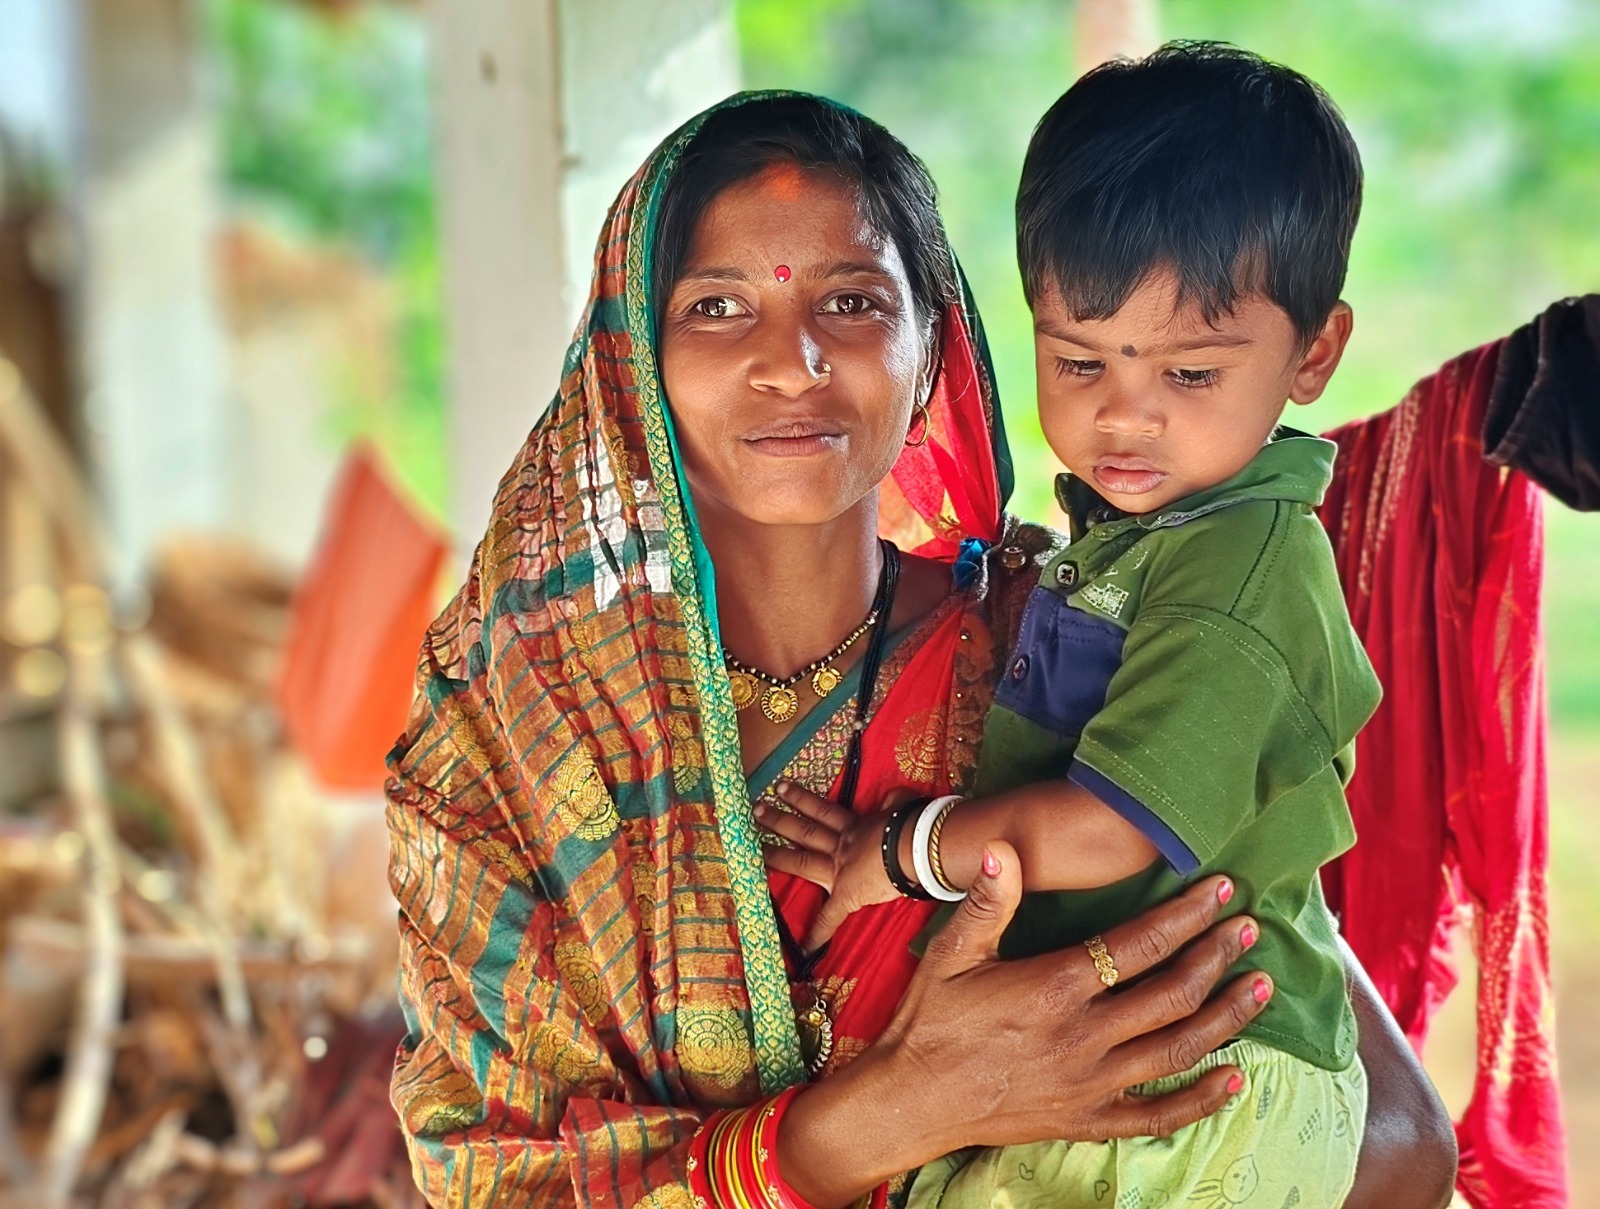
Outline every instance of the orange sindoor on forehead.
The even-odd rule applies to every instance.
[[[788,202],[797,200],[803,194],[806,183],[806,170],[796,163],[786,162],[772,165],[761,174],[760,180],[763,191],[769,194],[774,200]]]
[[[770,166],[761,176],[761,189],[776,202],[792,202],[802,196],[806,183],[805,170],[795,163],[780,163]],[[784,263],[774,268],[774,277],[781,284],[786,284],[792,277],[791,269]]]

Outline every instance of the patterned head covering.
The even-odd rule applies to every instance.
[[[509,1045],[575,1088],[638,1081],[639,1100],[660,1105],[734,1103],[803,1078],[792,1011],[742,765],[734,708],[719,650],[710,561],[699,539],[658,370],[650,273],[663,189],[706,113],[668,137],[621,192],[602,228],[589,301],[565,361],[560,389],[498,488],[492,521],[463,588],[426,635],[419,668],[419,694],[406,733],[389,758],[397,885],[403,907],[403,992],[415,1037],[418,1018],[448,1013],[450,1060],[482,1089],[496,1080],[492,1050]],[[968,301],[942,316],[941,355],[925,445],[906,450],[880,494],[883,532],[903,548],[952,561],[997,537],[1010,473],[982,332]],[[588,1021],[562,1025],[561,995],[576,995]],[[789,94],[740,93],[722,108]],[[517,1071],[507,1072],[505,1098],[517,1103]]]

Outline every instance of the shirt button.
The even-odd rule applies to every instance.
[[[1078,576],[1078,569],[1075,563],[1063,562],[1057,566],[1055,574],[1057,585],[1063,587],[1071,587],[1076,583]]]
[[[1022,568],[1027,560],[1027,555],[1021,547],[1013,545],[1004,548],[1001,553],[1001,563],[1007,570],[1017,570]]]
[[[1010,675],[1013,680],[1020,680],[1026,676],[1030,665],[1030,658],[1026,655],[1022,655],[1015,660],[1010,669]]]

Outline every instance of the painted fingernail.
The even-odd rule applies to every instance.
[[[1239,938],[1241,944],[1244,949],[1248,949],[1256,943],[1258,936],[1256,929],[1253,925],[1247,925],[1241,930]]]
[[[1244,1081],[1241,1075],[1235,1073],[1227,1080],[1226,1089],[1230,1096],[1238,1094],[1242,1089],[1244,1085]]]
[[[1217,898],[1219,903],[1225,905],[1232,898],[1234,891],[1233,883],[1229,880],[1224,879],[1219,885],[1217,889]]]
[[[1258,978],[1252,986],[1252,995],[1256,1002],[1265,1004],[1271,996],[1272,990],[1270,982],[1265,978]]]
[[[985,848],[982,863],[982,868],[985,875],[992,878],[998,877],[1001,871],[1001,864],[998,858]]]

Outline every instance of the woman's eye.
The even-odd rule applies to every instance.
[[[744,308],[735,300],[726,296],[717,296],[699,300],[691,306],[691,312],[703,318],[716,319],[735,317],[745,313]]]
[[[843,294],[828,300],[823,307],[824,312],[853,316],[862,315],[874,310],[880,309],[874,300],[864,294]]]
[[[1175,382],[1181,386],[1188,388],[1197,388],[1211,386],[1217,381],[1218,371],[1214,369],[1200,370],[1177,369],[1172,371],[1172,376]]]
[[[1058,376],[1093,377],[1097,375],[1103,367],[1103,363],[1095,360],[1064,358],[1057,357],[1056,364]]]

